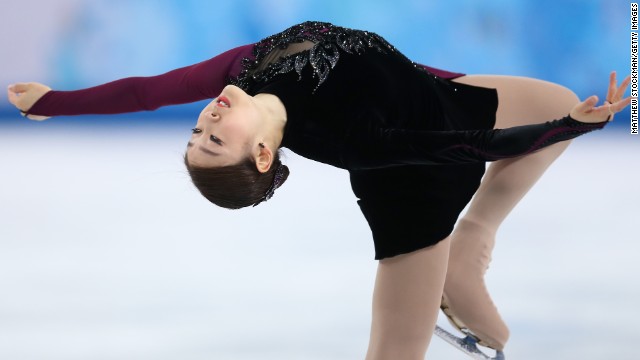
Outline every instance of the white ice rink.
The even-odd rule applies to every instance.
[[[368,340],[372,286],[376,267],[369,230],[350,190],[347,173],[287,154],[292,175],[271,201],[251,210],[229,211],[216,208],[203,199],[191,185],[181,162],[190,127],[144,125],[135,127],[60,126],[50,122],[22,128],[0,126],[0,360],[215,360],[363,360]],[[501,229],[488,280],[491,291],[513,334],[505,352],[511,360],[568,359],[640,359],[640,282],[640,138],[617,128],[578,138],[519,205]],[[427,358],[454,360],[467,357],[434,336]]]

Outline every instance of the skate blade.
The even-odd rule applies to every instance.
[[[468,355],[473,359],[482,360],[505,360],[504,352],[496,350],[496,354],[495,357],[491,357],[480,350],[477,346],[477,340],[473,337],[468,335],[464,338],[457,337],[437,325],[436,326],[434,333],[442,339]]]

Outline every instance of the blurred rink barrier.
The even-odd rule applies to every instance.
[[[385,37],[413,60],[436,67],[471,74],[501,74],[533,77],[559,83],[572,89],[582,98],[592,94],[604,97],[609,71],[616,70],[622,77],[630,72],[629,60],[630,2],[619,0],[560,1],[550,0],[500,0],[480,2],[472,0],[440,1],[401,0],[392,2],[361,0],[346,1],[254,0],[238,0],[222,2],[188,0],[138,1],[116,0],[24,0],[18,1],[0,0],[0,21],[6,29],[0,39],[0,83],[5,84],[21,81],[38,81],[60,90],[82,88],[129,76],[149,76],[201,61],[236,46],[253,42],[304,20],[322,20],[344,26],[374,31]],[[17,121],[4,96],[0,102],[0,126]],[[183,109],[160,110],[155,116],[181,117]],[[624,112],[618,118],[629,119],[629,112]],[[626,126],[625,121],[619,121],[616,126]]]

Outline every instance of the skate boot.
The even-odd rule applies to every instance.
[[[495,234],[478,224],[472,221],[461,219],[452,235],[448,269],[443,294],[441,308],[454,327],[471,336],[477,338],[478,344],[502,351],[509,337],[509,330],[499,314],[486,288],[484,280],[484,275],[491,260],[491,254],[495,241]]]

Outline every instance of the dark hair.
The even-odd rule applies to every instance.
[[[278,187],[286,180],[289,174],[289,169],[280,161],[280,151],[277,151],[268,171],[263,173],[259,172],[253,159],[249,157],[237,164],[219,167],[200,167],[189,164],[187,154],[184,155],[184,162],[193,183],[202,195],[212,203],[221,207],[232,209],[238,209],[249,206],[254,206],[265,200],[265,196],[272,185],[278,168],[281,168],[281,180]]]

